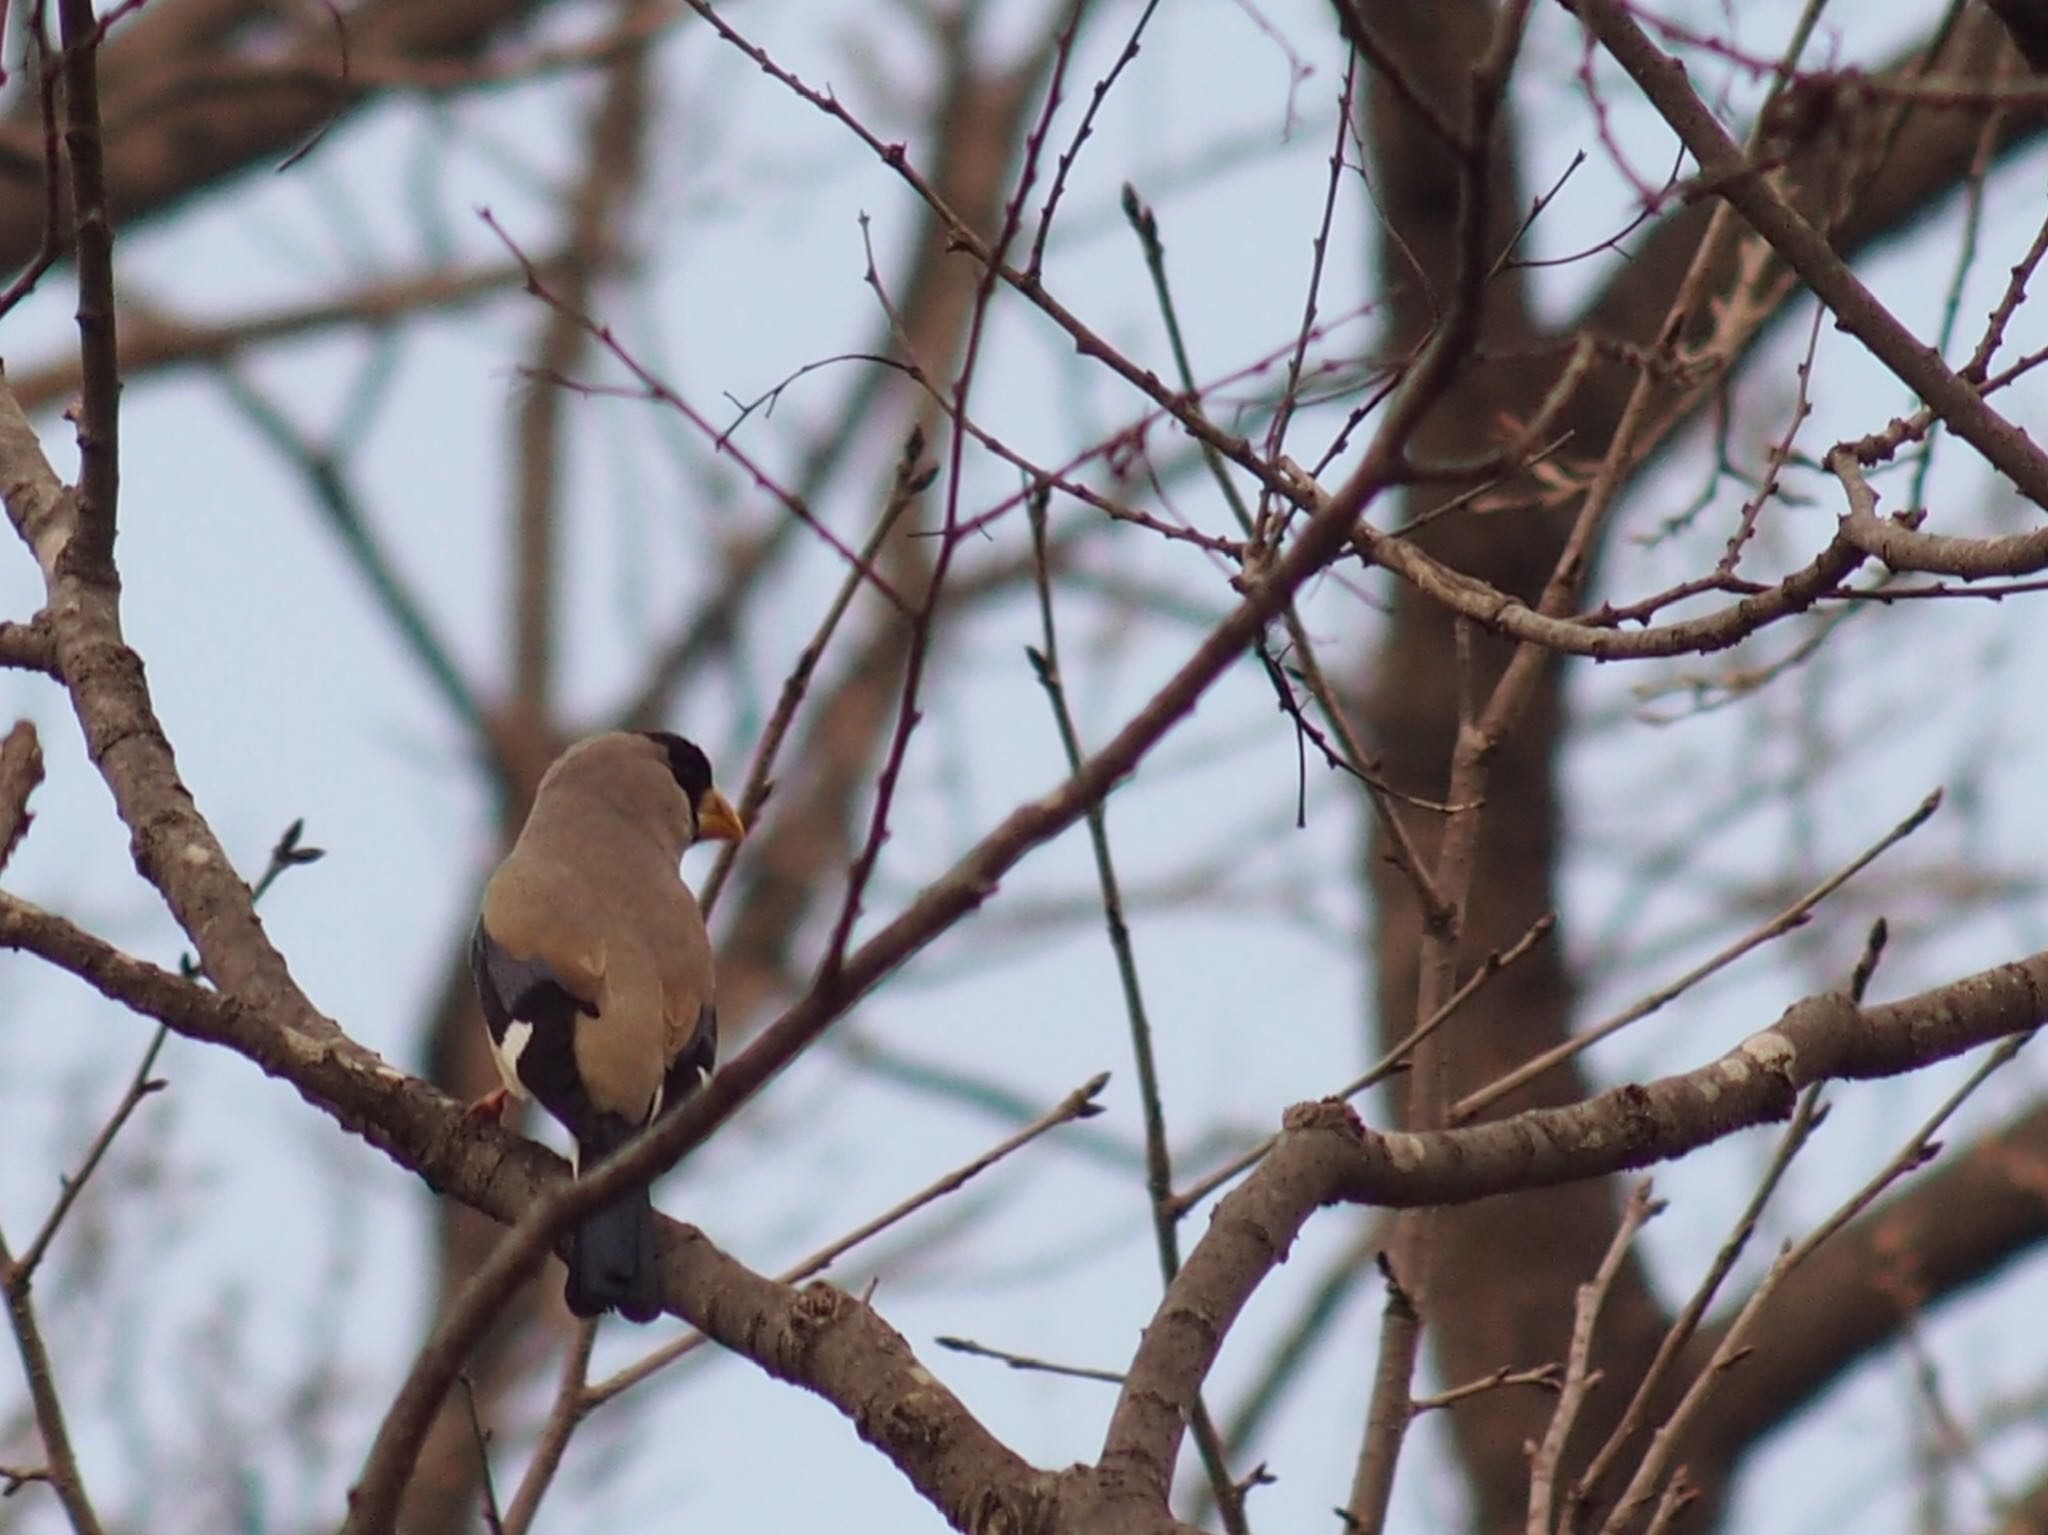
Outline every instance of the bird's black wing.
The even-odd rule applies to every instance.
[[[543,958],[518,959],[496,942],[478,921],[470,948],[471,971],[494,1048],[529,1092],[581,1142],[595,1126],[599,1114],[582,1083],[574,1055],[574,1034],[579,1015],[597,1016],[598,1009],[570,992]]]
[[[594,1105],[581,1081],[574,1057],[574,1032],[580,1015],[598,1016],[598,1008],[573,995],[543,958],[519,960],[489,936],[479,919],[470,946],[471,970],[493,1046],[527,1090],[568,1130],[577,1143],[579,1168],[593,1168],[630,1141],[639,1127]],[[590,1214],[569,1234],[566,1302],[573,1313],[584,1318],[615,1309],[635,1321],[647,1321],[659,1312],[660,1298],[650,1193],[644,1183]]]

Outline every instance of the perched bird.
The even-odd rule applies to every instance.
[[[593,1168],[709,1079],[716,1045],[713,957],[702,913],[677,868],[683,851],[698,839],[738,840],[745,831],[739,815],[713,784],[709,762],[697,746],[672,734],[649,732],[596,735],[571,747],[545,773],[520,837],[488,883],[471,946],[471,967],[506,1093],[536,1098],[573,1136],[577,1170]],[[585,1318],[610,1309],[644,1322],[660,1309],[651,1196],[645,1185],[587,1216],[572,1234],[565,1296],[570,1311]],[[503,1108],[503,1091],[477,1106]]]

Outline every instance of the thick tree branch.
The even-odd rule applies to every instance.
[[[1884,520],[1877,515],[1877,495],[1848,451],[1838,449],[1828,455],[1827,464],[1843,482],[1852,509],[1841,519],[1841,539],[1898,572],[1924,572],[1972,580],[2032,574],[2048,567],[2048,528],[2004,536],[1976,538],[1918,532],[1921,513],[1903,513]]]
[[[692,1228],[662,1221],[660,1239],[664,1305],[765,1370],[830,1400],[961,1529],[981,1529],[999,1506],[1027,1528],[1089,1529],[1106,1505],[1154,1512],[1132,1528],[1164,1528],[1160,1502],[1191,1401],[1239,1311],[1317,1207],[1340,1202],[1404,1208],[1469,1202],[1500,1193],[1594,1178],[1686,1154],[1740,1129],[1784,1118],[1802,1088],[1820,1080],[1898,1075],[2048,1022],[2048,952],[1887,1005],[1860,1008],[1838,993],[1807,999],[1715,1061],[1686,1073],[1471,1128],[1417,1133],[1371,1132],[1340,1102],[1292,1108],[1275,1151],[1220,1207],[1144,1334],[1110,1425],[1099,1470],[1052,1476],[1029,1468],[985,1431],[870,1308],[821,1283],[797,1291],[745,1270]],[[0,894],[0,945],[35,952],[185,1036],[233,1048],[433,1185],[502,1222],[516,1222],[567,1175],[560,1160],[536,1145],[466,1118],[453,1100],[350,1043],[306,1051],[244,1004],[124,955],[59,918]],[[687,1149],[730,1111],[747,1087],[722,1075],[659,1129],[661,1156]],[[1039,1524],[1056,1501],[1067,1523]]]
[[[918,1363],[903,1340],[868,1307],[821,1282],[799,1290],[756,1276],[691,1228],[662,1220],[659,1241],[665,1306],[776,1377],[811,1390],[832,1402],[962,1530],[981,1529],[1002,1509],[1024,1530],[1043,1528],[1040,1511],[1055,1493],[1055,1478],[1028,1467],[998,1442]],[[440,1190],[503,1223],[517,1222],[568,1177],[562,1160],[533,1143],[464,1115],[459,1103],[343,1038],[321,1048],[301,1048],[295,1031],[276,1026],[242,1003],[121,953],[62,919],[0,893],[0,946],[29,950],[78,975],[117,1003],[152,1016],[185,1037],[228,1047],[289,1084],[314,1105]],[[661,1126],[653,1155],[674,1157],[732,1110],[736,1096],[724,1075]],[[1163,1513],[1141,1528],[1163,1528]]]
[[[180,780],[170,746],[154,713],[140,659],[121,638],[117,582],[110,562],[69,555],[80,532],[81,498],[57,479],[11,393],[0,381],[0,496],[15,527],[38,561],[46,585],[48,620],[59,672],[67,685],[88,751],[113,793],[117,809],[130,830],[137,867],[159,890],[197,949],[208,976],[227,994],[241,998],[310,1042],[339,1033],[305,1000],[257,921],[249,893]]]
[[[30,795],[43,778],[44,770],[39,740],[32,724],[24,720],[17,723],[0,744],[0,871],[4,869],[32,820],[26,804]]]
[[[2040,953],[1889,1005],[1859,1008],[1841,993],[1808,998],[1710,1064],[1650,1083],[1625,1085],[1568,1107],[1532,1109],[1485,1125],[1450,1131],[1383,1134],[1366,1129],[1347,1106],[1331,1100],[1290,1109],[1280,1142],[1244,1185],[1225,1198],[1143,1337],[1110,1424],[1101,1464],[1142,1478],[1170,1472],[1184,1427],[1179,1408],[1199,1386],[1238,1313],[1317,1207],[1340,1202],[1397,1207],[1469,1203],[1487,1196],[1600,1177],[1680,1156],[1734,1132],[1789,1116],[1801,1090],[1819,1081],[1898,1075],[2048,1022],[2048,953]]]
[[[27,623],[0,620],[0,665],[55,675],[57,666],[55,648],[46,619],[39,615]]]

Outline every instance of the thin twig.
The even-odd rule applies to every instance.
[[[1119,1385],[1124,1381],[1123,1373],[1090,1367],[1061,1364],[988,1346],[962,1337],[941,1335],[934,1337],[933,1342],[953,1352],[998,1361],[1015,1370],[1044,1373]]]
[[[1677,1516],[1699,1497],[1699,1489],[1692,1484],[1685,1467],[1681,1466],[1671,1477],[1658,1503],[1657,1508],[1643,1535],[1665,1535]]]
[[[1367,1071],[1335,1091],[1331,1097],[1348,1100],[1373,1087],[1402,1069],[1407,1057],[1455,1015],[1489,980],[1523,957],[1555,930],[1555,913],[1546,913],[1506,950],[1493,951],[1444,1003],[1389,1049]],[[1270,1136],[1175,1196],[1176,1213],[1183,1215],[1216,1190],[1255,1166],[1272,1148],[1279,1137]]]
[[[24,27],[26,61],[35,73],[42,142],[42,228],[36,252],[0,296],[0,318],[4,316],[31,293],[62,255],[62,161],[57,117],[58,69],[48,56],[46,39],[41,24]],[[0,17],[4,17],[5,5],[0,3]]]
[[[1318,664],[1313,643],[1296,604],[1290,600],[1280,612],[1304,683],[1344,749],[1341,756],[1332,755],[1320,737],[1315,738],[1328,759],[1342,766],[1365,785],[1386,835],[1386,853],[1415,888],[1424,910],[1439,920],[1448,920],[1441,897],[1393,802],[1396,797],[1384,782],[1371,755],[1365,751]],[[1122,191],[1122,209],[1139,242],[1167,336],[1183,398],[1201,398],[1166,267],[1164,243],[1155,213],[1128,183]],[[1197,440],[1202,458],[1247,542],[1243,558],[1249,571],[1269,559],[1284,529],[1284,518],[1255,518],[1216,444],[1205,437]],[[1260,638],[1253,649],[1281,685],[1281,703],[1304,735],[1313,730],[1284,687],[1284,677]],[[1316,267],[1301,335],[1302,346],[1314,322],[1315,280],[1319,280],[1322,244],[1327,240],[1327,221],[1318,239]],[[1296,822],[1305,825],[1305,780]],[[1291,396],[1284,392],[1276,424],[1281,424]],[[1299,375],[1290,371],[1289,391]],[[1261,494],[1271,499],[1269,486]]]
[[[40,1470],[9,1477],[22,1483],[37,1479],[52,1487],[76,1535],[103,1535],[102,1528],[87,1491],[68,1432],[52,1365],[31,1300],[31,1274],[12,1258],[4,1233],[0,1230],[0,1290],[20,1354],[34,1418],[43,1445],[45,1464]]]
[[[1444,1409],[1474,1397],[1510,1387],[1533,1387],[1554,1393],[1560,1389],[1562,1372],[1556,1363],[1546,1364],[1519,1370],[1503,1367],[1482,1378],[1434,1394],[1411,1397],[1411,1410],[1417,1414]]]
[[[1674,981],[1614,1015],[1578,1033],[1458,1101],[1450,1110],[1449,1123],[1464,1123],[1507,1094],[1626,1027],[1654,1013],[1687,990],[1754,949],[1803,925],[1811,910],[1927,821],[1940,806],[1944,794],[1938,788],[1869,848],[1778,913]]]
[[[1675,1410],[1657,1431],[1624,1492],[1601,1527],[1600,1535],[1619,1535],[1634,1524],[1649,1507],[1663,1480],[1665,1469],[1723,1373],[1748,1352],[1746,1338],[1760,1312],[1787,1275],[1901,1177],[1925,1164],[1935,1154],[1934,1134],[1991,1075],[2011,1061],[2034,1035],[2030,1033],[2004,1039],[1881,1168],[1798,1244],[1786,1246],[1734,1319],[1712,1356]]]
[[[59,1197],[17,1265],[23,1284],[33,1277],[65,1219],[115,1139],[144,1099],[169,1085],[151,1074],[158,1056],[168,1036],[168,1028],[160,1023],[117,1105],[88,1148],[76,1172],[62,1179]]]
[[[556,1397],[534,1447],[526,1471],[504,1515],[502,1535],[525,1535],[558,1468],[573,1434],[587,1412],[585,1383],[597,1329],[595,1319],[578,1322],[565,1355]]]
[[[1827,1116],[1818,1084],[1804,1094],[1750,1200],[1680,1314],[1667,1331],[1622,1416],[1570,1490],[1564,1527],[1577,1528],[1579,1517],[1644,1422],[1725,1279],[1752,1238],[1764,1210],[1793,1161]]]
[[[288,869],[317,862],[325,857],[325,849],[301,844],[305,828],[304,818],[298,818],[288,825],[270,851],[265,869],[250,887],[249,899],[252,909]],[[180,955],[179,970],[187,979],[198,979],[202,969],[199,959],[189,951]]]
[[[473,1378],[468,1371],[462,1371],[457,1380],[462,1390],[467,1418],[477,1456],[483,1501],[483,1516],[487,1535],[506,1535],[498,1503],[489,1455],[490,1436],[482,1422]]]
[[[1359,56],[1353,50],[1346,59],[1346,70],[1339,96],[1335,140],[1331,152],[1320,221],[1311,243],[1311,266],[1299,323],[1276,407],[1267,428],[1265,447],[1268,458],[1278,459],[1284,451],[1286,435],[1298,405],[1308,346],[1316,328],[1325,264],[1345,162],[1344,148],[1354,115]],[[1269,492],[1262,492],[1262,513],[1268,510]]]
[[[859,572],[863,580],[901,612],[908,614],[913,610],[876,569],[861,564],[851,549],[817,518],[803,498],[786,489],[701,412],[646,367],[609,327],[557,296],[542,272],[487,208],[479,210],[479,217],[525,271],[526,291],[551,307],[564,312],[631,376],[645,397],[674,411],[716,446],[714,450],[734,461],[755,486],[775,500],[843,560]],[[541,379],[547,383],[568,383],[558,379]]]
[[[1691,85],[1683,65],[1657,48],[1620,0],[1582,0],[1576,11],[1693,154],[1704,184],[1729,204],[1789,264],[1836,317],[1836,323],[1868,348],[1916,395],[1939,413],[1952,433],[1967,442],[2038,504],[2048,504],[2048,454],[1987,404],[1970,380],[1960,377],[1876,298],[1832,247],[1827,236],[1796,210],[1773,178],[1757,174],[1755,164],[1731,138]]]
[[[1651,1182],[1645,1178],[1631,1189],[1614,1237],[1592,1280],[1578,1287],[1562,1389],[1548,1425],[1532,1459],[1527,1535],[1552,1535],[1557,1498],[1559,1469],[1566,1443],[1587,1397],[1600,1378],[1591,1363],[1593,1336],[1601,1310],[1638,1231],[1665,1207],[1651,1198]]]
[[[888,538],[903,515],[930,484],[936,470],[926,463],[923,432],[913,427],[895,469],[891,492],[876,523],[783,683],[773,712],[759,739],[738,806],[742,820],[751,827],[773,791],[775,761],[824,654],[863,580],[863,571],[874,567]],[[706,916],[714,909],[729,876],[738,848],[737,844],[724,844],[698,896]]]
[[[1139,53],[1142,39],[1160,0],[1148,0],[1119,53],[1104,76],[1093,87],[1091,97],[1067,149],[1058,157],[1051,188],[1038,219],[1037,229],[1024,270],[1032,278],[1040,277],[1046,248],[1058,206],[1082,146],[1091,135],[1097,114],[1120,75]],[[1061,44],[1064,49],[1070,49],[1073,28],[1078,25],[1084,5],[1076,5]]]
[[[1963,1426],[1945,1397],[1936,1358],[1928,1345],[1917,1305],[1908,1302],[1898,1328],[1903,1352],[1911,1362],[1915,1393],[1927,1421],[1926,1436],[1932,1440],[1932,1459],[1937,1467],[1959,1466],[1967,1474],[1988,1507],[2006,1521],[2014,1511],[2014,1501],[1984,1458],[1989,1444]]]

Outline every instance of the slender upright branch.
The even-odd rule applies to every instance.
[[[75,1535],[102,1535],[103,1529],[87,1490],[69,1434],[52,1363],[31,1298],[32,1270],[15,1259],[0,1231],[0,1289],[22,1364],[35,1424],[43,1445],[45,1463],[39,1478],[55,1492]]]
[[[102,36],[91,0],[57,0],[63,50],[65,151],[68,157],[77,283],[82,387],[77,423],[81,470],[78,539],[70,554],[95,581],[116,582],[113,557],[119,483],[118,354],[113,263],[113,232],[104,175],[97,63]]]
[[[1178,1221],[1167,1127],[1154,1047],[1135,951],[1118,882],[1108,830],[1106,805],[1099,801],[1087,806],[1086,817],[1109,944],[1116,964],[1139,1086],[1146,1164],[1146,1186],[1162,1286],[1170,1285],[1180,1269]],[[1027,506],[1033,543],[1042,647],[1026,651],[1050,706],[1070,771],[1079,772],[1085,756],[1068,702],[1060,664],[1050,568],[1047,555],[1045,495],[1039,495]],[[1230,1473],[1224,1444],[1204,1401],[1199,1396],[1189,1404],[1190,1420],[1216,1505],[1226,1529],[1236,1535],[1247,1532],[1242,1496]]]

